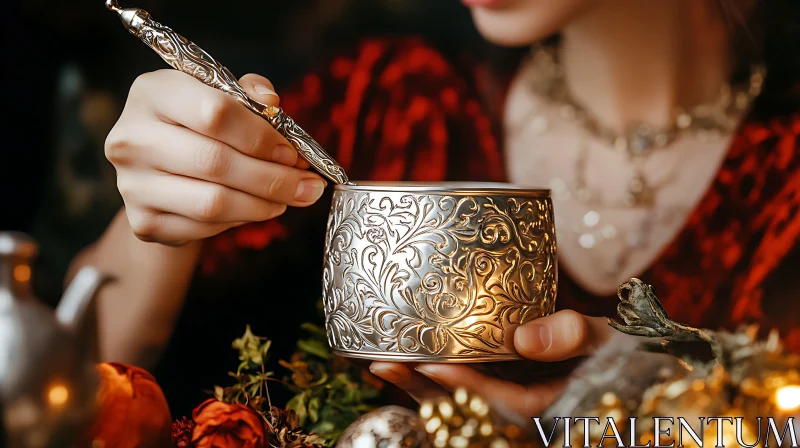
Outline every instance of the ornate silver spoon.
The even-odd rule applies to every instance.
[[[291,143],[301,156],[323,175],[338,184],[355,185],[348,178],[342,167],[313,139],[288,116],[281,108],[262,104],[249,97],[231,72],[198,46],[171,29],[153,20],[148,12],[138,8],[121,8],[116,0],[105,0],[106,7],[117,14],[129,32],[140,39],[163,58],[170,66],[199,80],[205,84],[228,93],[253,112],[266,120]]]

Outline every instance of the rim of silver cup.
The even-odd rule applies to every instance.
[[[433,194],[437,193],[453,195],[517,196],[522,197],[551,198],[551,189],[526,188],[507,183],[493,182],[401,182],[359,181],[356,185],[339,184],[335,185],[335,190],[350,191],[389,192],[395,193],[400,192],[406,192],[410,194]]]

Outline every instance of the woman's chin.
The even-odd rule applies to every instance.
[[[485,39],[494,44],[507,47],[523,47],[545,38],[558,31],[558,27],[543,27],[523,15],[515,15],[508,12],[491,11],[480,8],[472,8],[473,19],[478,30]]]
[[[482,35],[489,41],[498,45],[513,47],[527,46],[559,32],[572,21],[584,14],[599,2],[583,0],[517,0],[503,2],[501,6],[471,6],[470,11],[477,28]]]

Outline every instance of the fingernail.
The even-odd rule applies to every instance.
[[[254,87],[255,92],[261,95],[270,95],[277,96],[277,93],[269,87],[265,85],[256,84]]]
[[[388,369],[378,369],[370,367],[370,372],[374,375],[382,379],[391,383],[395,383],[399,381],[398,375],[394,372]]]
[[[401,382],[404,380],[404,376],[401,373],[394,370],[390,367],[378,363],[378,365],[371,365],[369,369],[371,373],[380,378],[391,383],[396,384]]]
[[[437,381],[438,377],[435,367],[429,366],[419,366],[414,368],[418,372],[435,381]]]
[[[279,145],[274,148],[272,156],[272,161],[282,164],[287,165],[294,165],[297,159],[296,152],[294,149],[286,145]]]
[[[518,327],[515,333],[515,340],[518,350],[525,353],[540,353],[544,352],[550,348],[552,341],[552,336],[550,328],[548,326],[536,324],[528,324]]]
[[[324,190],[324,184],[322,180],[318,179],[305,179],[300,181],[296,194],[295,199],[302,202],[313,202],[320,198]]]

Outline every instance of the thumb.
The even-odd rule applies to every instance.
[[[546,362],[562,361],[576,357],[589,355],[615,334],[615,330],[609,327],[605,318],[589,317],[571,310],[564,310],[547,316],[539,318],[518,327],[514,333],[514,345],[518,353],[528,359]]]
[[[262,76],[254,74],[248,74],[240,78],[239,82],[246,92],[249,95],[255,100],[269,106],[278,106],[280,101],[279,97],[275,91],[273,84],[266,78]]]

